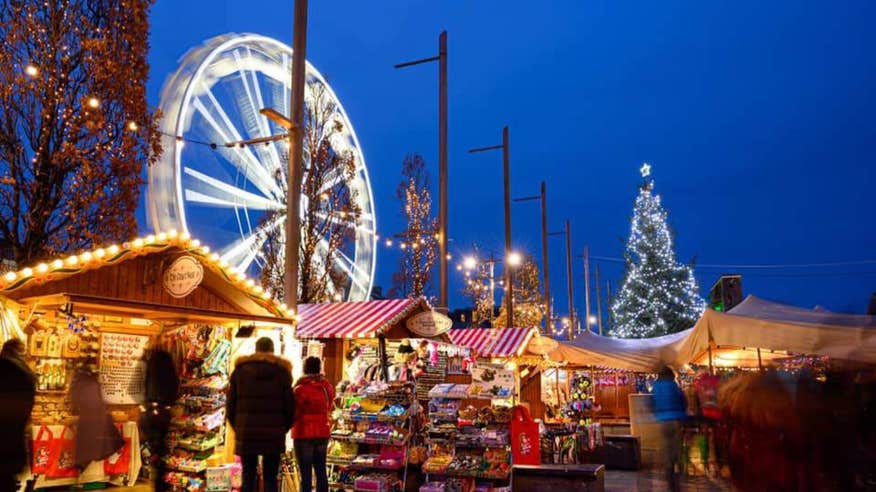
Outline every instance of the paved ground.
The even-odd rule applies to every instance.
[[[637,472],[631,471],[606,471],[606,492],[659,492],[668,491],[668,486],[661,474],[644,471]],[[704,476],[699,477],[685,477],[682,481],[682,491],[687,492],[730,492],[731,488],[727,482],[719,479],[711,479]]]
[[[660,474],[644,471],[639,472],[617,471],[606,471],[606,492],[668,492],[667,484]],[[683,492],[728,492],[732,490],[726,482],[719,479],[711,479],[707,477],[687,477],[683,480],[682,487]],[[152,492],[152,487],[145,484],[139,484],[132,488],[118,489],[109,489],[109,492]]]

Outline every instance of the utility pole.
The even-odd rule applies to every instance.
[[[511,218],[510,173],[509,130],[506,125],[503,129],[503,143],[499,145],[477,148],[469,150],[469,153],[474,153],[502,149],[503,153],[504,204],[505,239],[504,278],[507,302],[506,307],[507,312],[506,323],[506,327],[514,327],[513,310],[513,286],[512,265],[508,264],[511,256]]]
[[[545,310],[545,325],[544,334],[550,335],[552,331],[552,319],[550,291],[549,270],[548,236],[547,223],[546,185],[543,180],[540,188],[541,204],[542,240],[543,266],[543,275],[544,283],[543,290]]]
[[[570,320],[569,331],[569,341],[573,340],[573,328],[576,324],[576,316],[574,308],[573,278],[572,273],[572,257],[571,250],[570,227],[570,221],[567,219],[565,223],[566,245],[567,280],[568,298]]]
[[[287,307],[297,314],[300,232],[300,204],[303,167],[304,105],[308,0],[295,0],[293,32],[292,81],[290,104],[291,119],[294,127],[289,133],[290,140],[287,176],[287,203],[284,287]]]
[[[612,292],[611,281],[607,279],[607,296],[608,318],[608,326],[609,330],[613,325],[612,310]]]
[[[586,329],[585,332],[589,334],[590,333],[591,317],[590,288],[589,261],[589,246],[585,244],[584,251],[584,269],[585,291],[585,314],[586,318],[585,325]]]
[[[448,153],[448,139],[447,108],[448,104],[447,89],[447,31],[442,31],[439,36],[438,50],[440,54],[436,56],[395,65],[396,69],[435,61],[439,61],[438,102],[438,136],[439,168],[439,228],[438,232],[439,250],[439,303],[440,307],[448,308],[448,249],[447,245],[448,237],[448,167],[447,163]]]
[[[595,283],[596,287],[597,307],[598,331],[599,335],[603,337],[603,321],[601,304],[600,279],[600,268],[598,262],[595,267]]]
[[[566,264],[569,320],[567,335],[570,341],[574,338],[573,334],[576,324],[576,316],[574,306],[574,296],[573,287],[572,264],[571,242],[570,225],[570,221],[567,219],[565,223],[565,227],[564,231],[548,233],[549,236],[565,235],[566,243]]]
[[[545,321],[543,334],[549,334],[552,320],[550,297],[549,267],[548,262],[549,259],[548,248],[547,212],[546,201],[546,183],[541,181],[540,196],[531,196],[514,199],[515,202],[520,202],[536,200],[540,200],[541,211],[542,249],[543,263],[542,261],[543,277],[543,300],[545,316]]]

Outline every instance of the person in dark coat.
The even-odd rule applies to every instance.
[[[145,397],[147,405],[143,420],[149,449],[155,461],[156,471],[154,478],[154,491],[163,492],[171,488],[163,478],[167,471],[163,458],[169,453],[166,443],[166,437],[169,430],[171,419],[171,408],[177,399],[179,392],[179,380],[170,354],[163,350],[159,349],[152,351],[146,364],[145,387]]]
[[[0,491],[17,490],[15,476],[22,470],[27,462],[25,431],[34,404],[35,392],[35,376],[24,360],[25,348],[24,343],[18,339],[11,339],[4,343],[0,355],[0,415]]]
[[[124,447],[124,440],[118,429],[113,422],[103,398],[99,381],[96,373],[86,367],[81,367],[75,374],[70,387],[70,397],[74,413],[78,416],[75,440],[75,466],[81,470],[85,468],[93,461],[104,460]]]
[[[329,415],[332,409],[335,396],[333,387],[321,373],[321,360],[316,357],[308,357],[304,363],[304,376],[297,381],[294,390],[297,407],[292,432],[296,458],[301,473],[300,492],[310,492],[312,485],[312,472],[316,474],[317,492],[328,492],[328,485],[326,461],[327,445],[330,433]]]
[[[226,412],[227,418],[235,433],[236,454],[240,456],[243,465],[242,492],[257,491],[258,483],[257,469],[258,457],[262,457],[264,483],[264,492],[277,492],[280,455],[286,451],[286,435],[294,418],[294,398],[292,390],[291,362],[273,354],[274,348],[271,338],[262,337],[257,341],[255,354],[237,359],[228,390]]]

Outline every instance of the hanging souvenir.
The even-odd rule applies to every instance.
[[[46,355],[47,351],[47,334],[43,331],[36,331],[30,338],[30,355],[38,357]]]
[[[63,357],[68,358],[76,358],[80,357],[81,349],[81,339],[79,335],[75,333],[71,333],[66,335],[64,339],[63,348]]]
[[[55,333],[52,333],[47,336],[46,347],[46,356],[54,358],[60,358],[62,354],[63,341],[59,335]]]

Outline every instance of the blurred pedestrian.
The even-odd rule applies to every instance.
[[[164,478],[167,471],[164,459],[169,453],[166,440],[171,420],[171,409],[178,397],[179,391],[179,381],[172,357],[169,353],[161,349],[155,349],[149,355],[146,366],[145,385],[146,410],[143,420],[149,449],[155,464],[154,488],[155,492],[163,492],[171,488]]]
[[[24,360],[25,346],[20,339],[10,339],[4,343],[0,352],[0,403],[0,464],[0,492],[17,490],[16,475],[21,472],[27,462],[25,434],[27,422],[30,418],[35,396],[35,376]]]
[[[264,336],[256,341],[256,354],[238,358],[231,376],[227,399],[226,415],[236,435],[236,454],[241,457],[243,468],[242,492],[258,491],[258,459],[261,455],[265,492],[276,492],[278,488],[278,477],[280,458],[285,451],[286,435],[293,421],[295,403],[292,388],[292,367],[290,362],[274,354],[273,340]]]
[[[652,389],[654,412],[655,418],[660,428],[664,454],[664,468],[669,488],[672,492],[680,491],[681,453],[681,422],[687,418],[686,410],[687,402],[685,395],[675,380],[675,373],[670,367],[666,366],[659,373],[658,378],[654,383]]]
[[[124,440],[118,428],[114,424],[107,405],[104,400],[98,377],[93,367],[86,365],[77,369],[70,386],[70,399],[73,411],[78,417],[75,438],[75,458],[74,463],[79,470],[83,470],[93,461],[102,461],[123,448]]]
[[[729,462],[732,482],[740,491],[783,490],[807,490],[800,481],[800,465],[803,461],[803,454],[809,450],[803,449],[801,436],[802,428],[794,397],[788,389],[788,385],[773,371],[754,374],[740,374],[723,386],[719,393],[722,414],[728,421],[728,425],[731,430]]]
[[[310,492],[312,488],[312,473],[316,475],[317,492],[328,492],[328,484],[326,458],[328,441],[330,434],[329,415],[333,407],[334,395],[334,388],[321,373],[321,360],[316,357],[308,357],[304,363],[304,375],[296,382],[295,389],[296,410],[292,433],[296,459],[301,473],[300,492]]]

